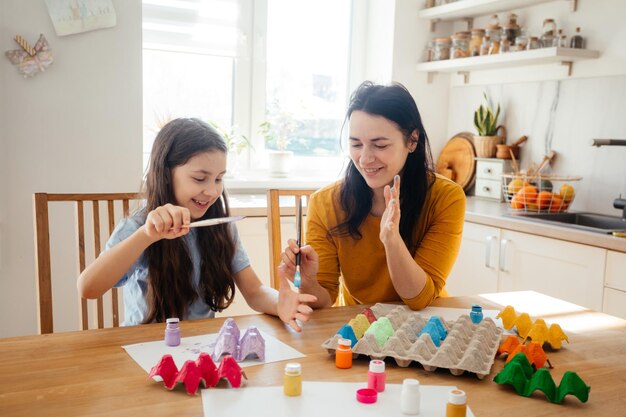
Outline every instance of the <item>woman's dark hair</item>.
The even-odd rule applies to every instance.
[[[192,280],[193,268],[190,251],[183,238],[173,239],[162,239],[149,246],[145,252],[148,264],[148,291],[147,295],[148,313],[144,322],[163,322],[170,317],[186,317],[189,305],[200,296],[213,311],[220,311],[231,305],[235,291],[235,286],[230,265],[236,248],[227,224],[195,230],[201,260],[199,289],[195,290]],[[198,119],[179,118],[169,122],[159,132],[154,142],[144,185],[144,190],[147,200],[146,213],[168,203],[176,203],[172,182],[172,169],[185,164],[195,155],[205,152],[220,152],[227,153],[227,147],[221,135],[210,125]],[[202,219],[224,217],[230,215],[225,190],[217,201],[209,207]]]
[[[400,198],[401,217],[399,231],[410,253],[414,255],[419,243],[415,240],[414,231],[427,193],[434,180],[434,172],[431,151],[416,103],[406,88],[398,82],[388,86],[378,85],[366,80],[352,93],[345,120],[349,120],[354,111],[362,111],[371,115],[381,116],[397,125],[404,136],[407,145],[413,140],[412,135],[416,132],[418,136],[417,146],[413,152],[409,153],[401,173]],[[355,166],[354,162],[350,159],[340,190],[340,202],[346,214],[346,220],[330,230],[331,234],[349,235],[356,239],[363,237],[358,229],[372,209],[373,192]]]

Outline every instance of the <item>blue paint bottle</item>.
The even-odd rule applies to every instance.
[[[482,321],[483,317],[482,307],[479,305],[473,305],[471,311],[469,315],[471,320],[474,324],[478,324]]]

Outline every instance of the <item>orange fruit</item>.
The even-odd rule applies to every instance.
[[[564,201],[571,202],[573,199],[575,195],[574,188],[570,185],[566,183],[561,186],[560,191],[560,196],[563,200]]]
[[[523,200],[522,201],[516,193],[511,200],[510,204],[511,208],[516,209],[524,209],[525,206]]]
[[[552,201],[553,196],[552,192],[548,191],[541,191],[537,196],[537,205],[539,209],[544,210],[549,208]]]
[[[561,196],[555,194],[552,198],[552,201],[550,205],[549,210],[551,213],[557,213],[562,211],[563,210],[564,202]]]
[[[537,188],[534,186],[524,186],[515,194],[525,205],[532,204],[536,204],[537,196]]]

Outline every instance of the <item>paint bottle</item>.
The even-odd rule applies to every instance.
[[[351,340],[342,338],[338,340],[338,346],[336,352],[336,367],[342,369],[348,369],[352,367],[352,359]]]
[[[446,408],[446,417],[466,417],[467,408],[466,401],[466,393],[463,391],[458,389],[454,389],[449,391],[448,398],[448,402]]]
[[[408,378],[403,380],[402,388],[401,392],[400,409],[402,413],[412,415],[416,415],[420,413],[421,400],[420,385],[419,381],[415,379]]]
[[[301,363],[287,363],[284,370],[284,394],[287,396],[300,396],[302,391]]]
[[[369,365],[368,378],[368,388],[376,390],[378,392],[383,392],[385,389],[386,376],[385,371],[385,362],[381,360],[371,360]]]
[[[181,334],[179,326],[179,318],[169,318],[166,320],[165,339],[165,344],[169,346],[179,346],[181,339]]]
[[[482,307],[479,305],[473,305],[470,313],[470,317],[471,321],[475,324],[479,324],[482,321],[483,317]]]

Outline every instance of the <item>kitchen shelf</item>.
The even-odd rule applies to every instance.
[[[568,66],[568,75],[571,75],[571,68],[574,61],[599,58],[599,52],[591,50],[555,47],[548,47],[531,50],[510,52],[502,54],[462,58],[420,63],[416,64],[416,70],[420,72],[426,72],[429,74],[428,81],[430,82],[432,78],[432,74],[440,72],[449,73],[456,72],[464,75],[466,84],[469,80],[469,72],[475,71],[509,67],[516,67],[530,65],[538,65],[554,63],[559,63]]]
[[[499,12],[528,7],[538,4],[559,1],[566,1],[570,2],[571,11],[575,11],[577,6],[577,0],[457,0],[459,1],[421,10],[418,13],[418,18],[431,20],[431,31],[434,31],[435,23],[439,21],[462,20],[466,20],[471,29],[474,17],[486,15]]]

